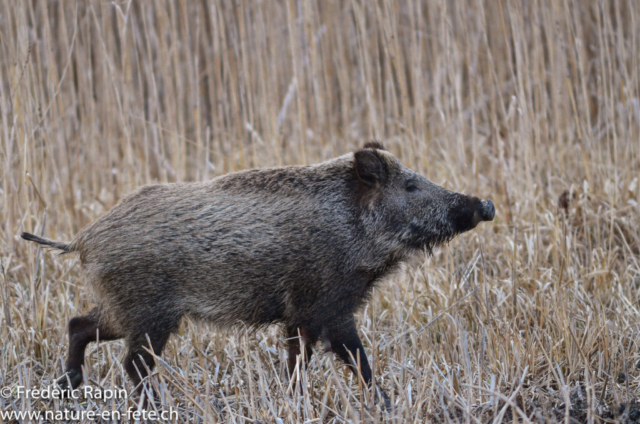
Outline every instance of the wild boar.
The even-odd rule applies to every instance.
[[[276,323],[282,325],[288,346],[288,370],[293,373],[297,356],[304,352],[309,358],[314,344],[320,340],[370,386],[373,374],[356,329],[354,314],[367,300],[376,284],[416,252],[428,252],[463,232],[473,229],[479,222],[494,220],[494,202],[449,191],[404,166],[376,141],[355,152],[315,165],[256,169],[228,174],[205,182],[150,185],[142,187],[78,233],[74,240],[65,244],[23,232],[22,238],[79,255],[86,281],[93,290],[97,306],[87,314],[69,321],[69,348],[65,373],[58,384],[75,388],[81,384],[85,347],[98,336],[103,341],[124,338],[128,351],[123,366],[137,387],[154,365],[153,357],[142,347],[149,347],[147,336],[154,352],[159,356],[171,334],[177,330],[183,317],[187,316],[227,327],[240,323],[253,328]],[[387,407],[389,398],[381,392]]]

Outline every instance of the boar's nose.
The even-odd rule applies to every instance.
[[[483,201],[481,202],[482,206],[481,215],[481,219],[484,221],[491,221],[494,219],[495,213],[495,208],[494,204],[491,199],[487,199],[489,200]]]
[[[456,233],[460,233],[468,231],[476,227],[480,222],[493,220],[495,215],[495,207],[493,202],[489,199],[485,201],[474,196],[458,195],[461,202],[452,208],[450,214],[450,218]]]
[[[471,228],[475,228],[480,222],[485,221],[493,221],[495,214],[495,207],[491,199],[484,201],[476,199],[475,207],[474,209]]]

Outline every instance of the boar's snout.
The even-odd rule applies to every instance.
[[[493,221],[495,214],[495,207],[491,199],[485,201],[475,198],[474,197],[472,201],[473,207],[473,215],[471,224],[471,228],[475,228],[480,222],[485,221]]]
[[[489,199],[485,201],[473,196],[458,195],[463,204],[458,203],[451,208],[450,215],[455,233],[460,233],[468,231],[476,227],[481,221],[493,221],[495,214],[495,207],[493,201]]]
[[[482,205],[480,213],[481,221],[491,221],[494,219],[495,213],[495,207],[491,199],[489,199],[485,201],[481,201],[481,205]]]

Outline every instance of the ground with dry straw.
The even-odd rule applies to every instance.
[[[224,331],[186,320],[169,343],[152,380],[162,397],[163,408],[178,411],[180,422],[343,422],[347,421],[526,422],[639,422],[640,158],[640,3],[633,1],[592,2],[575,0],[489,1],[419,1],[153,2],[105,1],[60,2],[0,0],[0,338],[0,386],[44,388],[63,373],[67,320],[89,310],[92,304],[75,256],[57,256],[18,238],[23,230],[66,241],[135,188],[149,182],[198,181],[245,168],[318,162],[351,151],[371,139],[379,139],[404,163],[450,189],[494,199],[497,218],[458,238],[429,258],[421,258],[381,285],[368,305],[356,320],[379,382],[393,397],[392,412],[381,413],[360,390],[356,380],[329,356],[316,355],[302,378],[304,393],[293,393],[286,377],[283,335],[274,327],[255,332]],[[92,387],[132,389],[122,367],[123,344],[115,342],[92,344],[87,352],[86,383]],[[0,402],[0,411],[127,411],[138,398],[57,400],[25,398],[14,393]]]

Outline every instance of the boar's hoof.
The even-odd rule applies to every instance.
[[[58,379],[56,383],[63,392],[63,398],[66,393],[65,392],[76,389],[82,382],[83,379],[82,370],[73,369],[66,372],[63,376]]]
[[[393,409],[392,404],[390,399],[386,393],[380,386],[376,384],[375,387],[374,402],[384,408],[385,412],[391,413]]]

